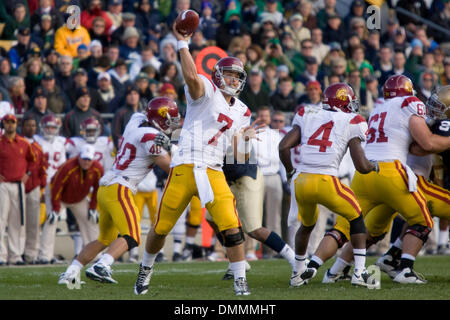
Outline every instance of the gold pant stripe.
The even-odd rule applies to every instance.
[[[131,234],[130,235],[133,239],[137,239],[137,237],[135,234],[132,222],[131,222],[129,213],[130,209],[127,205],[126,201],[124,201],[125,195],[125,189],[127,189],[127,188],[121,185],[119,185],[118,190],[118,199],[121,206],[125,215],[128,226],[128,230],[129,229]]]
[[[427,202],[423,195],[419,192],[411,192],[411,194],[419,206],[424,217],[427,225],[429,228],[433,228],[433,222],[427,206]],[[402,177],[402,178],[408,188],[408,183],[406,171],[400,163],[396,161],[395,164],[396,168],[399,172]]]
[[[345,190],[339,179],[333,176],[332,178],[333,178],[334,185],[338,195],[347,201],[354,208],[358,215],[361,213],[361,208],[353,192]]]

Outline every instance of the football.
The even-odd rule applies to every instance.
[[[196,30],[198,26],[199,22],[199,15],[193,10],[183,10],[178,16],[176,20],[176,30],[181,34],[185,36],[188,35],[193,34]]]

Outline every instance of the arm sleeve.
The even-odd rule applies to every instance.
[[[103,168],[100,163],[97,162],[95,165],[96,166],[94,170],[96,175],[96,178],[93,185],[93,189],[91,199],[89,205],[89,209],[96,209],[97,205],[97,193],[98,191],[100,178],[102,177],[104,172]]]
[[[366,140],[366,133],[368,129],[368,126],[366,120],[360,115],[356,115],[355,117],[350,120],[349,129],[349,140],[350,140],[356,137],[360,139],[363,142],[367,141]]]
[[[402,105],[401,104],[401,108],[410,118],[410,116],[415,115],[421,117],[425,119],[426,117],[426,108],[424,104],[421,100],[414,96],[411,96],[404,99]]]
[[[205,92],[203,96],[196,100],[193,100],[189,93],[188,85],[184,85],[185,94],[188,106],[189,105],[200,105],[204,101],[211,98],[216,90],[220,90],[214,86],[211,81],[206,78],[205,76],[201,75],[199,75],[200,79],[204,82]]]
[[[68,173],[66,169],[66,166],[62,165],[57,171],[51,181],[50,189],[52,209],[55,211],[59,211],[61,207],[60,205],[60,201],[64,187],[63,180],[68,181],[67,177],[66,177]]]

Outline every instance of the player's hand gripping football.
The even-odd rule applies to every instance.
[[[172,29],[173,32],[177,40],[183,40],[189,42],[189,39],[192,37],[193,33],[185,35],[182,34],[177,31],[176,26],[176,22],[174,22]]]

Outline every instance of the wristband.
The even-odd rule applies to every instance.
[[[177,50],[179,51],[183,48],[185,48],[189,49],[188,42],[184,40],[178,40],[177,43]]]

